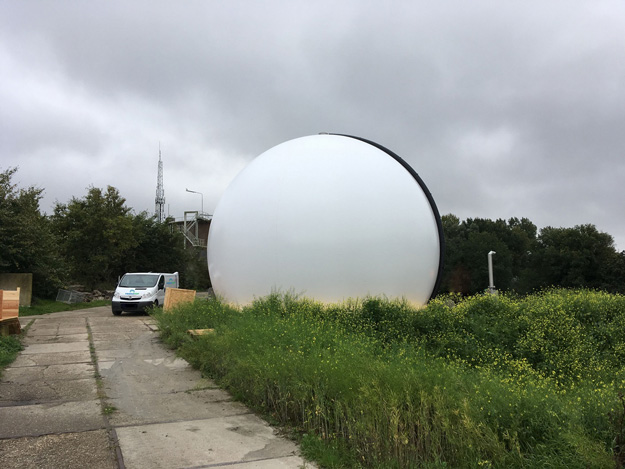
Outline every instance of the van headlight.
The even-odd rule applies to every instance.
[[[116,291],[115,291],[113,295],[113,299],[119,299],[120,297],[120,293]]]

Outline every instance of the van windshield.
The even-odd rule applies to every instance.
[[[120,287],[130,287],[134,288],[141,287],[151,287],[155,286],[159,278],[158,274],[135,274],[131,275],[125,275],[121,280],[119,284]]]

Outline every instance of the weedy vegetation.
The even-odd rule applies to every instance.
[[[117,411],[117,408],[115,406],[109,405],[105,405],[102,410],[102,414],[106,416],[109,416],[113,414]]]
[[[445,467],[600,468],[624,467],[625,455],[625,297],[596,291],[555,289],[524,297],[479,295],[463,299],[452,296],[439,297],[422,309],[415,309],[405,302],[374,297],[333,306],[286,294],[273,294],[239,309],[218,300],[200,301],[179,308],[173,313],[155,312],[163,339],[181,355],[239,399],[291,430],[300,440],[304,453],[324,467],[439,468]],[[216,333],[192,339],[185,331],[212,327]]]

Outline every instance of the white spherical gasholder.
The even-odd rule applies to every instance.
[[[355,137],[331,134],[321,134],[294,139],[273,147],[253,160],[229,185],[216,207],[210,228],[207,251],[209,275],[215,292],[229,302],[247,304],[274,291],[290,292],[324,302],[336,302],[369,296],[403,297],[415,305],[422,305],[435,295],[441,274],[444,241],[439,213],[427,188],[415,171],[398,156],[378,144]]]

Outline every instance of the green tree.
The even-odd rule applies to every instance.
[[[89,288],[112,286],[118,275],[124,271],[125,258],[132,249],[136,248],[139,244],[134,228],[133,219],[130,208],[126,206],[125,201],[116,188],[109,186],[104,192],[101,188],[90,187],[85,198],[81,199],[73,197],[68,204],[57,203],[52,219],[54,228],[59,237],[61,252],[67,261],[71,279]]]
[[[197,264],[193,250],[185,250],[183,236],[180,232],[173,230],[168,223],[159,223],[144,211],[134,215],[116,188],[108,186],[106,190],[90,187],[87,194],[83,199],[73,198],[66,204],[57,204],[53,218],[53,225],[59,236],[62,253],[67,260],[71,280],[89,288],[111,288],[116,284],[118,277],[127,272],[147,271],[160,272],[180,272],[182,285],[186,287],[195,287],[203,284],[202,277],[208,277]]]
[[[607,268],[610,273],[612,281],[612,284],[609,290],[618,293],[625,294],[625,251],[621,251],[612,258]]]
[[[169,223],[158,223],[156,219],[145,212],[133,216],[133,229],[137,246],[128,252],[124,257],[122,273],[130,271],[152,271],[185,273],[191,259],[191,254],[184,250],[184,239],[182,233],[172,230]]]
[[[32,187],[18,189],[16,185],[11,182],[18,168],[10,168],[0,173],[0,272],[13,273],[33,273],[33,295],[43,297],[52,295],[61,283],[61,276],[63,272],[63,263],[58,254],[58,246],[47,217],[41,213],[39,205],[42,195],[43,189]]]
[[[188,255],[190,256],[185,269],[185,274],[181,281],[183,288],[187,288],[205,291],[211,286],[211,283],[208,270],[206,249],[201,247],[195,247],[187,250]]]
[[[462,221],[454,215],[449,214],[441,217],[446,243],[446,257],[441,290],[466,294],[473,294],[484,290],[487,285],[488,277],[486,256],[489,250],[497,251],[493,261],[495,286],[499,289],[526,293],[551,286],[578,288],[582,287],[599,289],[612,292],[625,292],[625,252],[617,253],[613,239],[609,234],[598,231],[594,225],[588,224],[567,228],[545,227],[538,233],[537,227],[527,218],[517,218],[492,220],[479,218]]]
[[[536,234],[536,226],[526,218],[511,218],[507,223],[504,219],[493,220],[478,218],[462,221],[454,215],[449,214],[441,217],[446,243],[446,258],[442,286],[442,291],[458,292],[464,294],[472,294],[482,291],[488,286],[488,274],[487,253],[492,250],[496,252],[493,265],[495,285],[498,289],[517,289],[522,286],[520,279],[528,264],[529,252]]]
[[[621,284],[623,268],[623,256],[616,251],[612,236],[599,230],[592,224],[577,225],[573,228],[563,228],[545,227],[540,232],[532,256],[532,269],[535,276],[537,287],[556,286],[576,288],[583,287],[595,288],[611,291],[618,291],[622,288]]]
[[[453,292],[468,293],[470,289],[471,279],[471,273],[467,266],[464,258],[463,245],[466,238],[465,233],[465,228],[458,217],[452,214],[445,214],[441,218],[445,240],[445,257],[443,275],[441,286],[441,291],[448,292]]]

